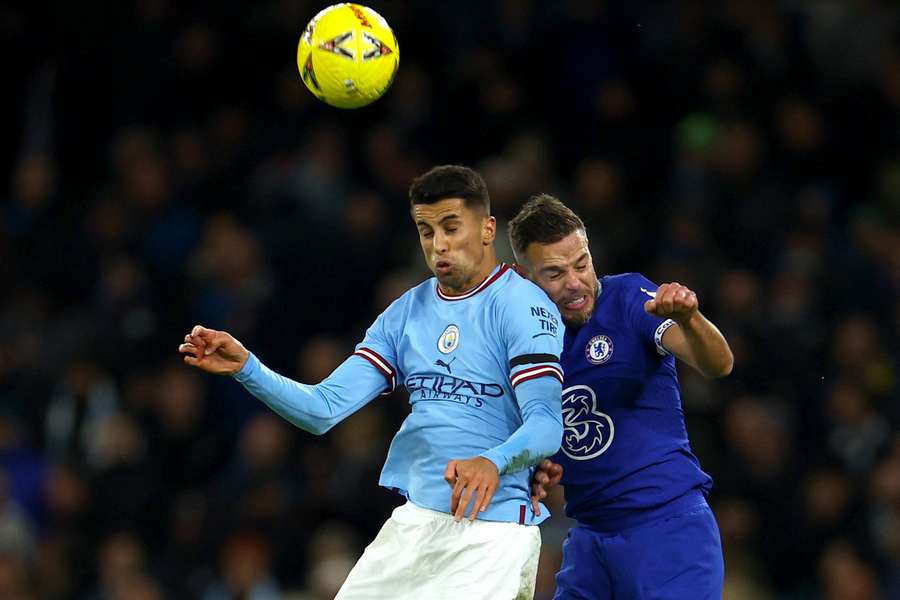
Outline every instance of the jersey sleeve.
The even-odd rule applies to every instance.
[[[563,373],[560,363],[564,333],[564,326],[558,309],[540,289],[530,283],[526,283],[512,295],[504,300],[500,316],[499,329],[507,354],[510,381],[514,389],[523,382],[542,377],[554,377],[562,383]]]
[[[401,328],[398,320],[403,310],[405,297],[401,297],[387,308],[368,329],[364,338],[355,348],[354,355],[366,360],[384,376],[386,385],[381,394],[388,394],[396,388],[399,378],[397,365],[398,361],[396,341],[396,333]]]
[[[402,308],[402,297],[380,315],[368,330],[364,339],[357,347],[353,355],[349,357],[321,382],[315,385],[304,384],[278,374],[264,365],[252,354],[235,378],[252,394],[289,422],[313,434],[322,434],[378,396],[392,391],[397,383],[396,350],[391,327],[397,324],[392,321]]]
[[[314,385],[304,384],[279,374],[266,367],[255,355],[251,354],[246,363],[234,377],[239,382],[253,395],[290,423],[311,433],[322,434],[378,396],[385,387],[384,374],[358,355],[351,356],[340,365],[321,383]]]
[[[638,331],[642,341],[662,356],[669,356],[669,351],[662,345],[662,338],[665,331],[676,324],[673,320],[660,318],[647,312],[644,307],[645,303],[655,297],[658,286],[642,275],[632,273],[624,283],[627,287],[624,296],[626,304],[625,310],[631,326]]]
[[[501,474],[512,473],[532,466],[558,450],[562,438],[561,395],[563,375],[559,360],[562,349],[564,326],[558,311],[542,291],[528,282],[504,300],[503,308],[500,312],[500,334],[507,354],[510,380],[523,423],[506,441],[482,454],[496,465]]]

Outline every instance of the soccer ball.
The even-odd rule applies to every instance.
[[[302,35],[298,46],[297,63],[304,84],[317,98],[330,105],[341,108],[358,108],[377,100],[390,87],[399,65],[399,47],[396,37],[385,19],[368,7],[350,3],[332,5],[321,11],[309,22]]]

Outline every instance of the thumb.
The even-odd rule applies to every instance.
[[[444,475],[445,480],[451,487],[455,485],[456,475],[456,468],[457,460],[450,460],[447,465]]]
[[[207,356],[211,355],[218,351],[218,349],[224,345],[227,340],[225,335],[215,335],[209,340],[207,340],[207,345],[204,352],[204,355]]]
[[[657,304],[655,299],[651,299],[653,300],[649,300],[644,303],[644,307],[645,311],[652,314],[656,309],[657,308]]]

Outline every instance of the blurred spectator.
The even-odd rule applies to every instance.
[[[46,411],[45,424],[46,447],[50,457],[58,461],[74,461],[97,468],[101,460],[97,432],[115,413],[119,402],[118,393],[113,381],[105,374],[97,363],[86,357],[74,359],[68,366],[59,387],[52,397]]]
[[[15,557],[23,561],[30,561],[34,559],[35,545],[35,536],[32,524],[24,510],[12,499],[10,492],[10,483],[5,473],[0,469],[0,555]]]
[[[229,600],[243,598],[250,600],[279,600],[280,592],[277,582],[271,577],[269,548],[264,538],[257,534],[249,532],[236,533],[226,541],[221,558],[221,577],[211,584],[203,595],[203,600]]]

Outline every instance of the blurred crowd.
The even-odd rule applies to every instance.
[[[6,600],[329,599],[400,498],[377,487],[377,476],[391,436],[409,409],[402,390],[374,402],[320,439],[291,428],[228,379],[200,375],[181,364],[176,347],[194,323],[229,330],[272,367],[304,382],[317,382],[346,356],[380,310],[427,275],[408,215],[406,189],[412,178],[436,163],[464,163],[485,174],[501,224],[534,192],[554,192],[580,212],[589,228],[598,273],[641,271],[657,281],[680,281],[698,291],[702,310],[724,330],[737,358],[732,376],[715,382],[681,370],[684,409],[694,450],[717,483],[710,499],[721,527],[726,559],[726,598],[733,600],[885,600],[900,597],[900,6],[892,0],[372,1],[394,28],[401,43],[401,69],[387,97],[362,111],[342,111],[320,104],[303,87],[293,61],[300,30],[323,5],[308,0],[212,1],[132,0],[11,4],[0,6],[0,49],[6,57],[0,150],[4,182],[0,212],[0,597]],[[544,535],[537,599],[549,600],[567,524],[557,489]]]

